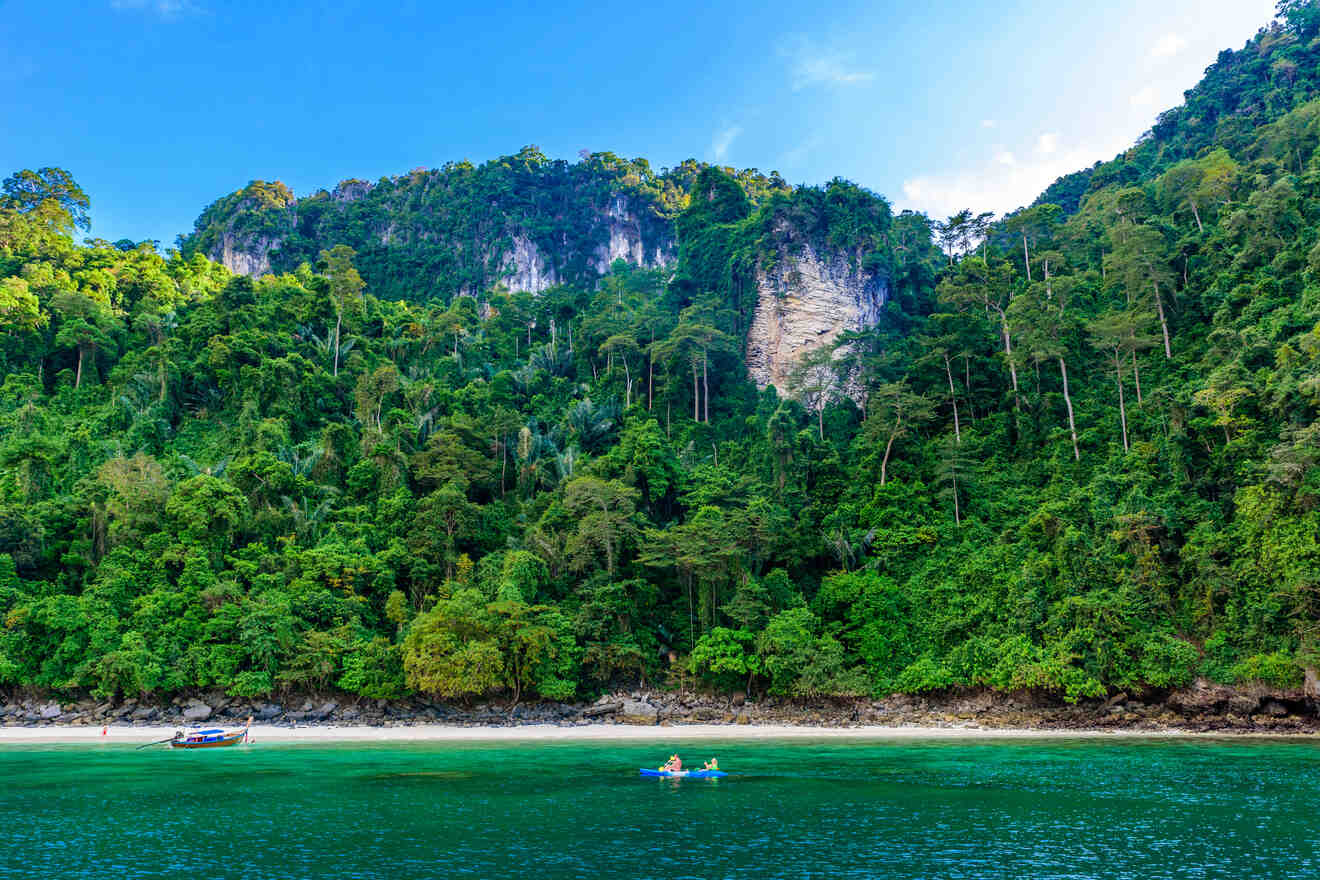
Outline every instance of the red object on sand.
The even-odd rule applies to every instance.
[[[102,734],[101,735],[106,737],[108,728],[107,726],[103,726]]]

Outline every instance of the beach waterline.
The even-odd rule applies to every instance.
[[[1320,868],[1312,818],[1320,808],[1320,751],[1306,740],[1115,737],[841,737],[674,739],[679,727],[630,730],[626,739],[512,741],[274,742],[207,752],[140,751],[125,742],[99,746],[31,743],[0,746],[0,877],[160,876],[399,877],[807,877],[1304,877]],[[657,765],[676,750],[692,766],[714,756],[731,776],[717,781],[639,779],[638,767]]]

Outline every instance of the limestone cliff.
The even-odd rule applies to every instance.
[[[234,273],[257,276],[272,272],[271,254],[278,251],[287,235],[293,230],[296,220],[296,199],[286,186],[278,182],[253,181],[249,186],[211,205],[198,221],[199,232],[193,238],[200,239],[198,248]]]
[[[356,265],[373,294],[385,299],[446,299],[461,293],[478,294],[496,286],[537,293],[557,284],[592,285],[617,259],[645,269],[667,267],[678,259],[674,215],[683,203],[685,177],[677,173],[655,174],[644,160],[623,160],[606,153],[575,163],[551,160],[531,148],[478,166],[460,162],[370,182],[353,178],[296,200],[283,184],[258,181],[208,207],[183,243],[184,254],[203,253],[241,274],[290,271],[303,262],[315,263],[321,250],[343,243],[357,251]]]
[[[596,268],[598,273],[605,274],[614,261],[621,259],[630,265],[648,268],[661,268],[670,266],[676,259],[676,245],[672,229],[666,229],[663,234],[651,236],[649,240],[639,213],[625,196],[617,196],[611,200],[605,215],[608,241],[596,249]]]
[[[775,228],[778,245],[773,260],[763,260],[756,272],[757,303],[746,341],[746,362],[750,376],[760,389],[772,384],[781,391],[791,390],[793,369],[811,352],[833,343],[844,331],[860,331],[875,326],[889,294],[886,282],[876,273],[863,270],[860,255],[838,251],[824,252],[784,223]],[[845,385],[846,394],[860,400],[860,389]]]
[[[218,248],[208,255],[234,273],[255,277],[271,273],[270,252],[279,248],[280,239],[259,235],[240,236],[232,230],[227,230],[222,234]]]
[[[615,195],[603,212],[598,212],[593,219],[600,227],[598,234],[602,241],[591,254],[590,265],[595,275],[605,275],[615,260],[622,260],[630,266],[645,268],[663,268],[672,264],[676,257],[676,242],[670,224],[653,224],[656,228],[648,229],[626,195]],[[509,249],[503,253],[499,280],[511,291],[538,293],[568,280],[558,268],[565,261],[547,253],[523,230],[519,229],[508,235]]]

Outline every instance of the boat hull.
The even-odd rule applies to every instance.
[[[245,739],[247,731],[243,730],[212,739],[208,739],[192,742],[186,740],[170,741],[171,748],[184,749],[219,748],[239,745]]]
[[[727,776],[726,772],[715,770],[668,771],[640,768],[640,775],[644,777],[665,778],[717,779]]]

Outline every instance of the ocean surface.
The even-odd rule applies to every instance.
[[[274,745],[188,752],[118,746],[0,746],[0,878],[515,878],[631,877],[636,878],[1312,878],[1320,875],[1320,742],[1124,739],[975,741],[667,743],[660,737],[653,743]],[[730,777],[716,781],[642,779],[637,768],[658,765],[677,750],[690,766],[715,755]]]

